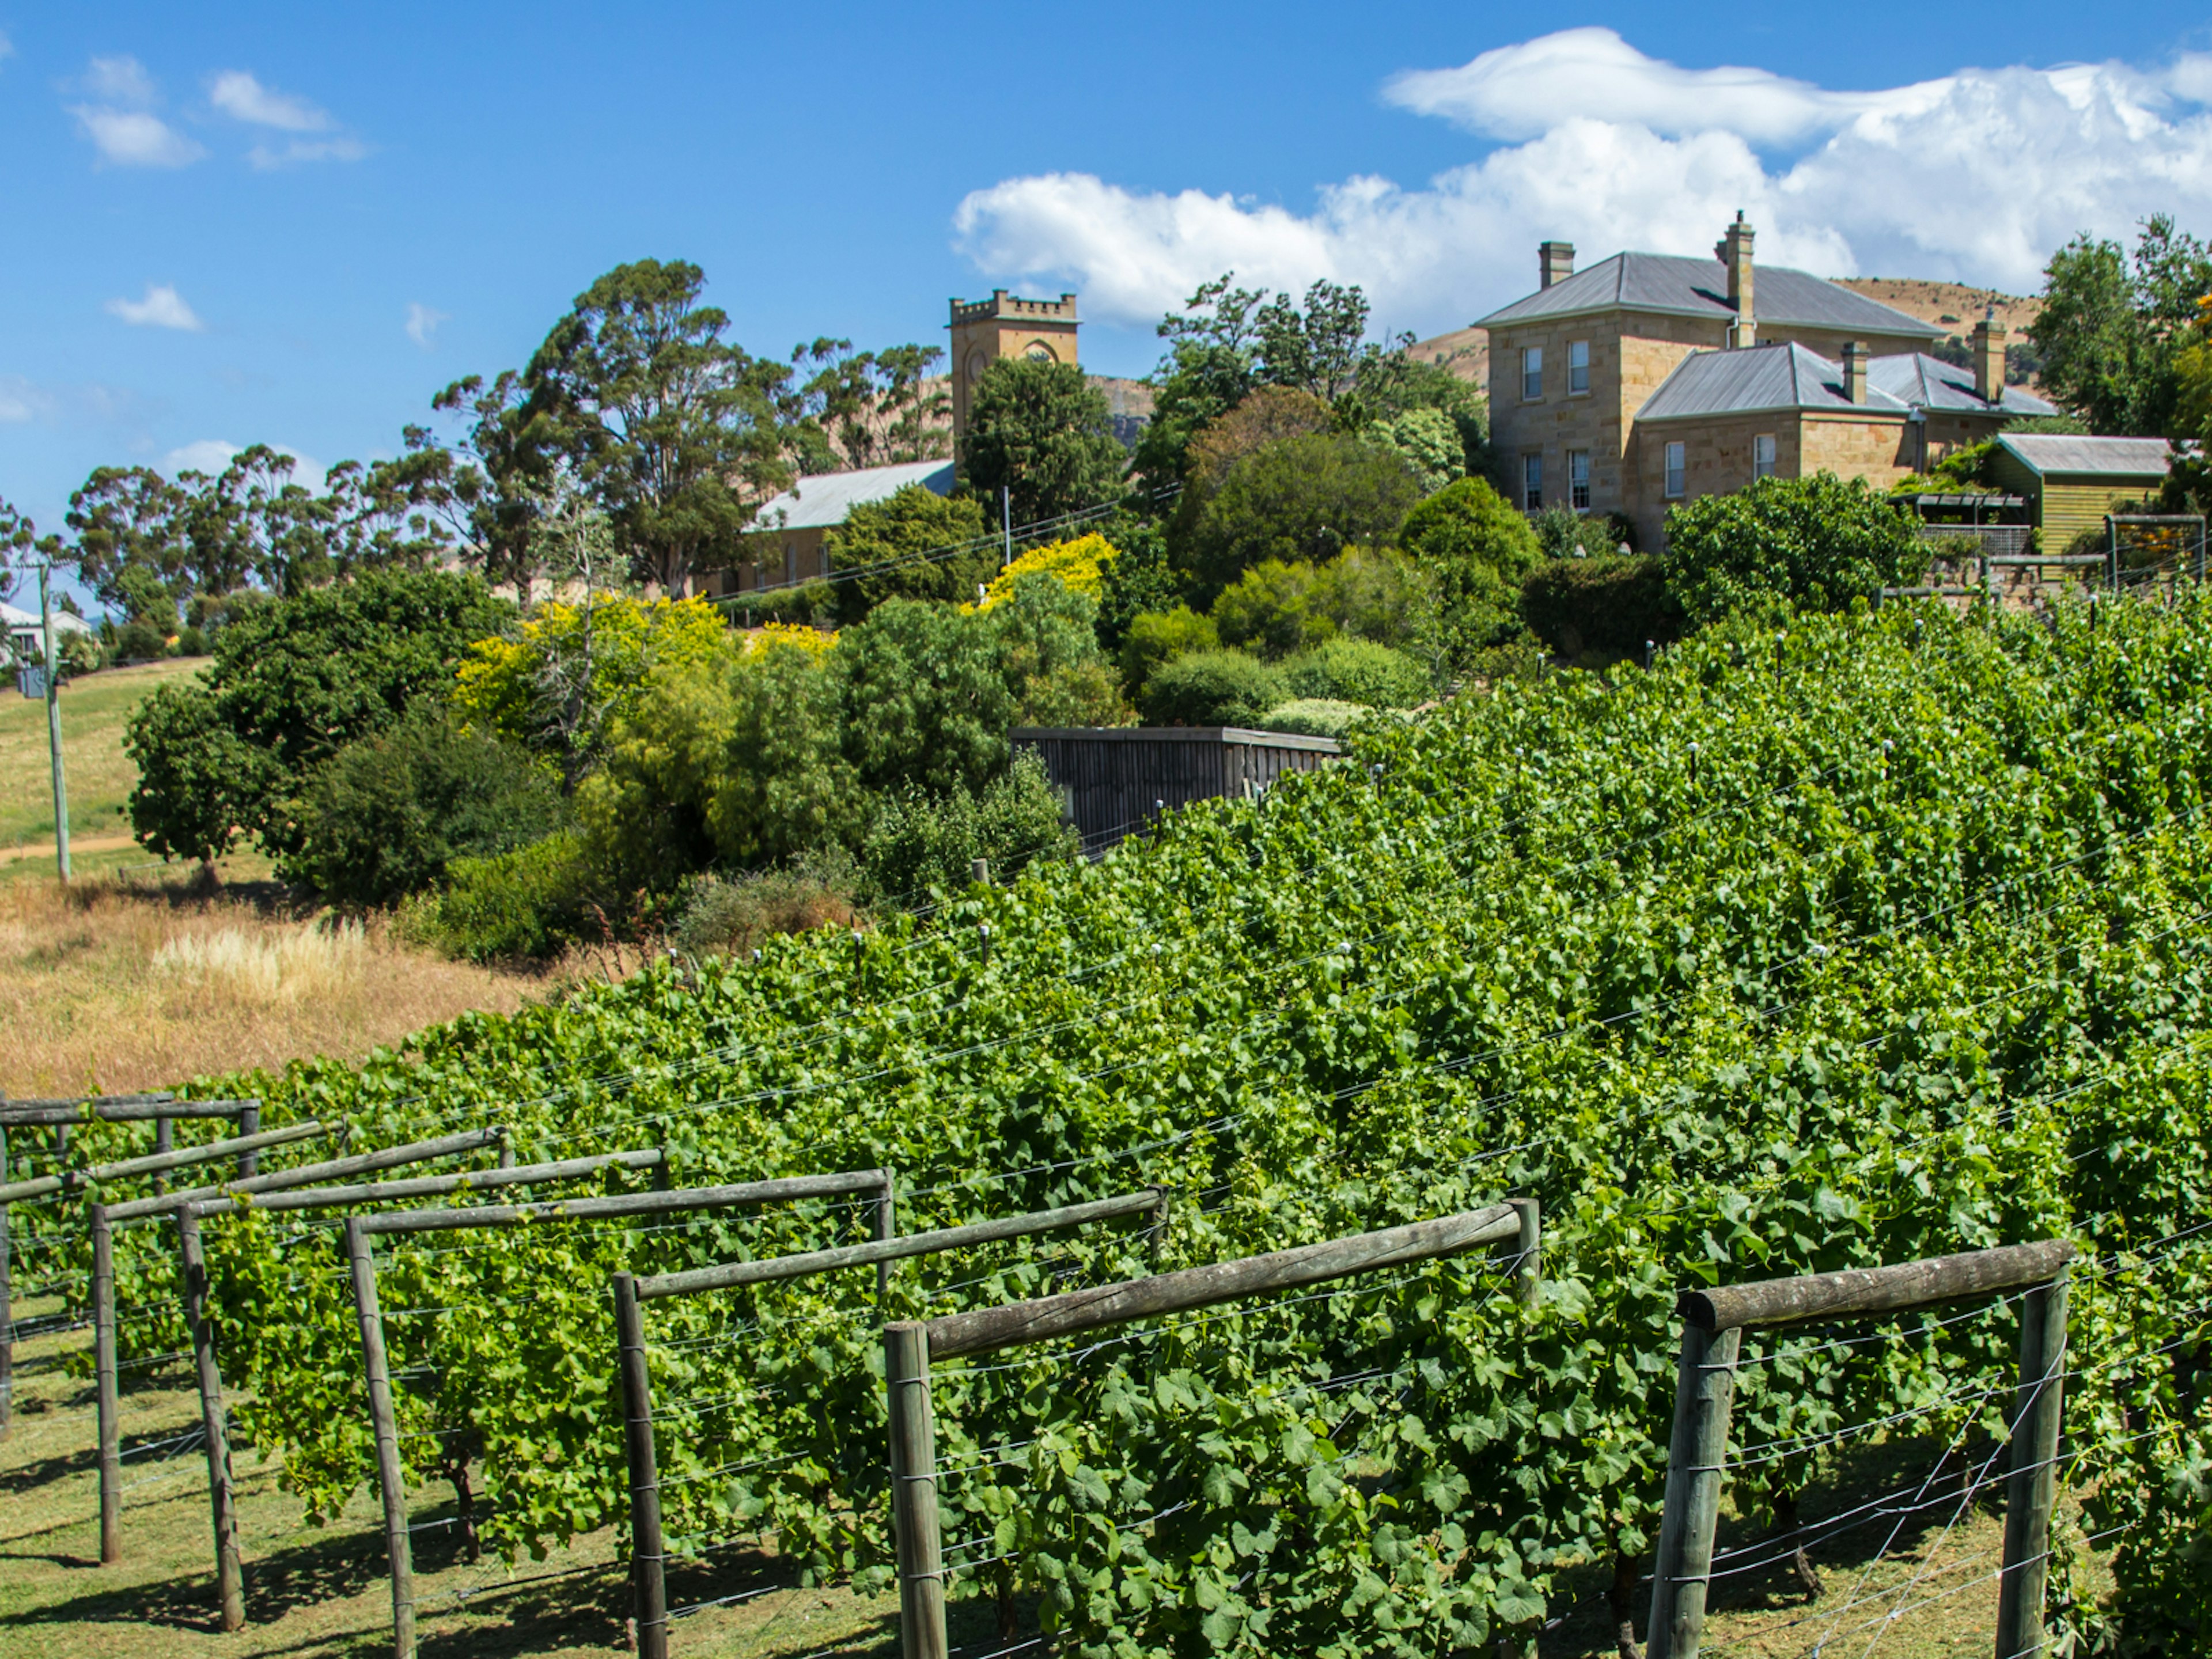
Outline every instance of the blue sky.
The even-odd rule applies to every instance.
[[[822,333],[872,345],[940,338],[946,298],[1000,286],[1084,293],[1087,364],[1141,374],[1158,355],[1146,320],[1212,270],[1297,287],[1322,274],[1367,285],[1382,323],[1426,333],[1461,325],[1532,285],[1534,240],[1565,234],[1593,258],[1624,245],[1698,252],[1739,205],[1760,226],[1761,257],[1812,267],[2027,285],[2052,244],[2084,225],[2112,234],[2160,205],[2212,230],[2212,27],[2178,4],[1946,11],[1923,33],[1856,8],[1771,7],[1767,27],[1722,27],[1711,8],[1596,8],[1552,16],[1492,7],[1126,4],[1109,9],[725,6],[1,6],[0,495],[56,529],[70,489],[100,462],[206,463],[228,446],[268,441],[321,463],[388,453],[447,380],[520,364],[574,295],[607,266],[645,254],[696,260],[750,349],[772,354]]]

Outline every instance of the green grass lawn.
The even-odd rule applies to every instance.
[[[131,711],[159,684],[197,672],[207,659],[183,659],[100,672],[64,683],[58,696],[72,840],[110,840],[131,833],[125,805],[137,775],[122,746],[125,726]],[[21,697],[9,687],[0,687],[0,850],[51,842],[54,828],[46,707],[43,702]],[[143,852],[132,848],[116,861],[145,859]],[[86,857],[100,856],[96,849],[86,848]]]

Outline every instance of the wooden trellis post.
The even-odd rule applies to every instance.
[[[975,1354],[1461,1253],[1511,1238],[1522,1245],[1522,1261],[1535,1242],[1536,1210],[1509,1204],[1255,1256],[921,1322],[897,1322],[884,1327],[887,1402],[890,1415],[893,1513],[900,1583],[902,1659],[945,1659],[948,1653],[930,1378],[933,1359]]]
[[[2026,1288],[2014,1431],[1996,1659],[2041,1659],[2045,1647],[2043,1608],[2063,1369],[2066,1276],[2075,1249],[2065,1241],[2048,1240],[1887,1267],[1765,1281],[1683,1293],[1677,1306],[1684,1322],[1668,1477],[1646,1644],[1646,1659],[1695,1659],[1701,1640],[1725,1466],[1735,1372],[1742,1332],[1827,1320],[1905,1312]]]

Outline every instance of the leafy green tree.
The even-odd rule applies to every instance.
[[[879,604],[892,599],[973,603],[977,586],[988,584],[1000,568],[1003,555],[1000,541],[990,532],[981,501],[969,496],[942,496],[923,485],[911,483],[882,501],[857,505],[825,541],[831,568],[845,578],[837,583],[836,602],[841,626],[857,623]]]
[[[1117,501],[1125,492],[1126,456],[1114,433],[1109,401],[1077,366],[1014,356],[992,362],[975,385],[961,459],[963,483],[972,494],[995,507],[1002,489],[1008,492],[1013,523],[1034,525]]]
[[[75,540],[70,558],[82,580],[110,605],[130,606],[123,583],[125,571],[136,570],[151,577],[180,599],[197,586],[185,523],[186,495],[149,467],[96,467],[71,498],[64,520]]]
[[[1170,559],[1166,535],[1158,522],[1127,516],[1100,532],[1118,550],[1119,556],[1106,565],[1103,577],[1097,628],[1101,644],[1109,654],[1117,653],[1135,618],[1142,613],[1171,608],[1180,597],[1181,583]]]
[[[511,853],[554,831],[563,818],[562,801],[550,778],[519,747],[492,736],[459,729],[443,707],[418,702],[398,725],[347,745],[311,776],[304,791],[301,845],[279,866],[285,879],[304,883],[335,902],[364,907],[386,904],[441,882],[454,859]]]
[[[204,868],[225,855],[264,811],[276,785],[276,768],[270,753],[246,740],[229,724],[219,697],[196,679],[163,684],[134,710],[127,725],[124,747],[139,773],[128,802],[134,835],[141,845],[158,857],[198,860]]]
[[[1438,635],[1443,657],[1455,668],[1463,668],[1473,653],[1509,639],[1519,628],[1518,600],[1520,586],[1541,557],[1540,547],[1526,519],[1483,479],[1472,477],[1455,482],[1415,507],[1406,518],[1401,544],[1435,585]]]
[[[310,774],[346,744],[397,724],[417,697],[443,694],[453,683],[454,666],[471,644],[511,625],[514,612],[472,575],[429,573],[372,575],[251,610],[217,634],[204,687],[178,688],[143,703],[127,726],[126,746],[141,770],[130,802],[134,830],[143,845],[160,854],[210,857],[243,831],[275,858],[297,854],[304,839],[299,799]]]
[[[786,387],[779,400],[787,453],[802,474],[856,470],[943,458],[950,454],[949,416],[951,399],[944,380],[931,374],[945,355],[941,348],[908,343],[874,352],[853,352],[850,341],[821,338],[793,352],[793,370],[807,374],[805,381]]]
[[[1158,325],[1157,333],[1170,344],[1153,378],[1154,412],[1133,453],[1132,467],[1144,504],[1158,511],[1186,477],[1188,447],[1196,435],[1242,403],[1257,385],[1258,354],[1253,318],[1266,292],[1236,289],[1232,272],[1200,287],[1180,315],[1170,313]]]
[[[1129,713],[1100,649],[1097,629],[1097,602],[1048,574],[1033,572],[1017,577],[1009,593],[994,604],[986,617],[1000,658],[1002,672],[1016,701],[1016,724],[1034,726],[1113,726],[1128,723]]]
[[[2042,307],[2028,331],[2040,356],[2045,390],[2102,434],[2166,435],[2175,417],[2180,394],[2179,357],[2198,317],[2197,301],[2212,289],[2212,248],[2178,229],[2170,216],[2160,215],[2144,222],[2131,262],[2117,243],[2079,235],[2053,255],[2046,269]]]
[[[1310,435],[1268,442],[1235,464],[1182,538],[1176,554],[1194,593],[1208,602],[1247,568],[1271,558],[1291,562],[1332,559],[1346,545],[1393,541],[1407,513],[1420,500],[1415,479],[1399,459],[1347,435]]]
[[[637,577],[677,592],[706,564],[733,561],[760,506],[790,481],[775,403],[790,374],[783,365],[754,358],[726,337],[727,315],[701,302],[705,276],[693,264],[647,259],[620,266],[598,279],[551,331],[520,379],[521,405],[512,416],[494,410],[495,423],[519,421],[517,441],[495,450],[502,490],[538,477],[556,459],[573,466],[611,517]]]
[[[1833,610],[1887,586],[1906,584],[1924,569],[1928,553],[1911,521],[1862,479],[1844,480],[1824,471],[1806,478],[1762,478],[1741,491],[1705,497],[1668,510],[1660,570],[1692,627],[1740,611],[1758,611],[1778,604]]]
[[[1364,339],[1370,307],[1360,287],[1317,280],[1309,288],[1303,309],[1285,294],[1277,294],[1253,314],[1253,324],[1263,382],[1302,390],[1332,404],[1355,389],[1366,372],[1385,355],[1383,348]]]

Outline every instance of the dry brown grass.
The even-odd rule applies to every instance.
[[[156,884],[99,876],[64,889],[48,878],[0,883],[0,1091],[24,1096],[165,1087],[191,1077],[321,1054],[351,1059],[469,1009],[510,1012],[542,988],[540,981],[434,957],[393,941],[380,923],[345,923],[289,911],[271,888],[206,889],[179,877]]]

